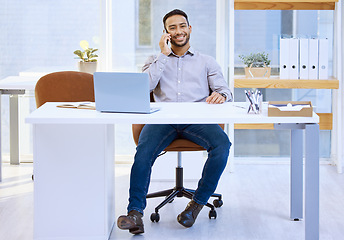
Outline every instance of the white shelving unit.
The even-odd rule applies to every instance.
[[[303,88],[326,89],[333,89],[332,111],[333,115],[332,141],[331,154],[331,159],[336,166],[338,173],[342,173],[342,166],[343,152],[342,148],[344,131],[343,126],[343,100],[342,93],[343,93],[342,72],[342,0],[248,0],[217,0],[217,60],[223,68],[225,76],[228,76],[230,89],[234,92],[234,87],[243,87],[248,88],[252,87],[269,88]],[[305,82],[292,80],[269,79],[270,83],[260,79],[245,81],[240,77],[234,75],[234,21],[235,10],[334,10],[334,54],[333,75],[328,79],[324,79],[320,81],[314,80]],[[229,126],[228,130],[230,138],[234,139],[234,126]],[[326,115],[325,120],[332,119],[332,115]],[[230,159],[234,159],[234,151],[231,151]],[[231,163],[231,170],[235,166]],[[307,83],[307,87],[302,86]]]

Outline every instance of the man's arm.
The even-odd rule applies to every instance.
[[[216,60],[211,57],[209,57],[207,69],[208,75],[208,80],[211,91],[212,89],[212,93],[206,100],[206,102],[211,103],[222,103],[226,101],[233,101],[233,96],[224,78],[220,67]]]
[[[171,50],[168,46],[166,42],[170,40],[170,34],[168,34],[164,33],[161,38],[159,44],[160,50],[161,48],[161,53],[157,56],[150,56],[147,60],[142,68],[142,71],[149,74],[150,80],[150,91],[153,91],[157,85],[165,68],[165,65],[168,60],[168,56],[171,52]]]

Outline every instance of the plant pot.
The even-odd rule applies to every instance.
[[[78,62],[78,68],[80,72],[84,72],[92,74],[95,72],[96,72],[97,68],[97,62]]]
[[[264,63],[265,67],[252,67],[252,63],[250,67],[245,67],[245,74],[246,78],[269,78],[271,73],[271,67],[267,67]]]

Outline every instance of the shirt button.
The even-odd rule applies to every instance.
[[[177,82],[180,83],[180,81]]]
[[[178,93],[179,96],[181,93]]]
[[[181,68],[178,69],[181,70]]]
[[[160,70],[161,71],[162,71],[161,67]]]

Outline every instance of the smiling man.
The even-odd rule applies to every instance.
[[[117,226],[134,234],[139,234],[144,232],[142,217],[146,204],[146,197],[150,181],[151,169],[156,159],[161,152],[176,139],[182,138],[192,141],[208,150],[208,158],[204,166],[203,171],[193,198],[187,205],[185,210],[177,216],[177,220],[183,227],[192,227],[199,213],[210,197],[215,191],[221,175],[226,165],[231,144],[226,134],[218,124],[146,124],[141,131],[133,165],[131,170],[129,196],[128,214],[118,217]],[[190,45],[190,37],[192,30],[185,12],[175,9],[163,17],[164,31],[159,42],[161,53],[157,56],[152,56],[143,67],[143,71],[148,73],[150,77],[150,87],[156,102],[206,102],[210,104],[220,104],[226,101],[232,101],[232,94],[227,85],[219,66],[213,58],[195,51]]]

